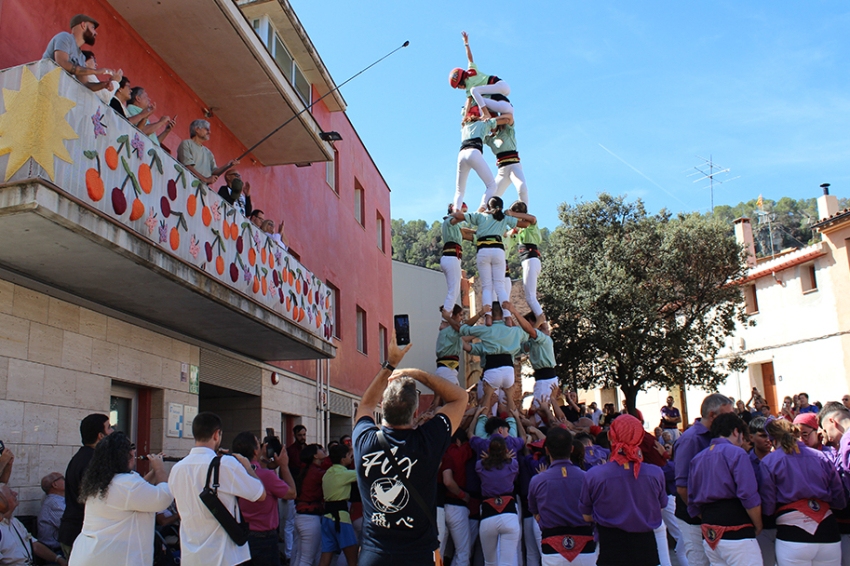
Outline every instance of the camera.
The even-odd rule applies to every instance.
[[[282,444],[279,438],[275,436],[273,428],[266,428],[266,436],[263,440],[263,444],[266,444],[266,458],[271,461],[275,458],[275,456],[281,452],[283,448]]]

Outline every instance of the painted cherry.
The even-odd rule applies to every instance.
[[[168,218],[171,212],[170,203],[168,199],[164,196],[160,200],[161,210],[164,218]]]
[[[174,201],[177,197],[177,185],[175,180],[172,179],[167,182],[167,193],[169,200]]]
[[[111,194],[112,205],[114,210],[117,215],[122,215],[126,212],[127,208],[127,203],[126,198],[122,190],[117,187],[114,187]]]
[[[212,261],[212,246],[210,242],[206,242],[205,245],[205,250],[207,261]]]
[[[231,263],[230,268],[230,276],[231,278],[234,283],[238,280],[239,276],[239,271],[235,263]]]
[[[237,252],[241,254],[242,253],[244,248],[243,238],[240,234],[237,239],[236,242]]]

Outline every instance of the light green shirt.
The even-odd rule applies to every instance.
[[[484,138],[484,142],[489,146],[494,154],[511,151],[516,151],[517,147],[515,135],[515,130],[513,125],[505,124],[493,130]]]
[[[537,337],[526,342],[529,347],[529,359],[533,369],[550,368],[554,368],[556,364],[553,341],[551,337],[538,330]]]
[[[355,470],[350,470],[339,464],[333,464],[327,471],[323,477],[322,481],[323,495],[325,501],[346,501],[350,498],[351,486],[357,479]],[[347,523],[351,523],[350,514],[346,511],[339,511],[340,522]],[[333,514],[325,514],[326,518],[333,519]]]
[[[529,339],[529,335],[519,326],[509,327],[505,324],[503,320],[494,320],[491,326],[474,326],[462,325],[460,331],[460,336],[474,336],[480,339],[483,346],[483,351],[487,354],[507,354],[514,355],[521,349],[522,343]]]
[[[142,108],[132,104],[127,106],[128,118],[140,114],[143,110]],[[147,136],[158,146],[160,145],[156,132],[153,132]],[[150,124],[149,120],[145,118],[144,123],[139,126],[145,125],[146,126]]]
[[[474,63],[469,63],[468,70],[473,70],[477,73],[473,76],[468,76],[465,82],[466,92],[467,96],[471,96],[471,89],[474,87],[486,85],[490,79],[490,75],[480,73],[476,64]]]
[[[489,439],[491,435],[487,435],[485,427],[489,417],[486,413],[478,416],[474,435],[485,439]],[[510,416],[505,419],[508,424],[509,432],[509,436],[517,437],[517,427],[516,418]]]
[[[473,226],[477,226],[476,238],[481,238],[495,235],[503,237],[506,231],[517,226],[517,218],[510,216],[506,216],[500,221],[495,219],[491,214],[472,212],[465,215],[466,221]]]
[[[212,175],[212,171],[217,168],[214,156],[210,150],[204,146],[195,142],[191,139],[187,139],[182,141],[178,147],[178,161],[187,166],[191,166],[203,176],[208,177]]]
[[[443,220],[441,228],[442,238],[443,244],[451,242],[462,244],[463,239],[462,236],[461,227],[462,221],[452,225],[453,216],[446,216]]]
[[[542,237],[537,224],[532,224],[525,228],[520,228],[516,234],[511,236],[511,240],[515,240],[516,243],[525,244],[532,244],[538,247],[542,241]]]
[[[438,359],[449,356],[460,356],[462,345],[462,340],[459,333],[451,326],[447,327],[439,331],[436,346],[436,354]]]
[[[487,120],[478,120],[466,122],[462,125],[462,142],[473,139],[479,138],[483,141],[490,131],[497,126],[496,120],[492,118]]]

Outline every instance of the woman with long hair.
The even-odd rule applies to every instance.
[[[506,267],[505,248],[502,240],[503,234],[509,230],[518,227],[523,228],[529,226],[531,222],[536,220],[533,216],[509,210],[503,211],[504,203],[500,197],[492,197],[487,202],[487,210],[481,213],[455,213],[458,218],[464,219],[472,226],[476,226],[476,263],[482,285],[482,305],[490,305],[497,299],[500,305],[510,300],[504,285],[504,275]],[[492,323],[492,316],[486,315],[485,320],[488,325]]]
[[[311,444],[304,447],[301,452],[300,458],[304,466],[296,481],[296,510],[295,525],[296,537],[293,546],[293,559],[290,563],[294,566],[314,566],[318,562],[321,552],[321,517],[324,513],[323,500],[322,479],[330,464],[327,455],[320,444]]]
[[[800,427],[784,419],[768,419],[764,428],[776,449],[762,459],[759,466],[761,478],[760,493],[764,515],[776,515],[776,561],[779,566],[797,566],[802,565],[823,566],[841,563],[841,535],[832,508],[841,509],[846,506],[846,499],[842,484],[834,466],[822,452],[808,447],[800,439]]]
[[[476,464],[476,471],[480,479],[483,501],[481,507],[481,517],[479,532],[486,566],[512,566],[518,564],[518,547],[521,531],[517,510],[516,500],[513,494],[515,482],[519,468],[515,453],[507,448],[506,440],[498,434],[493,434],[487,452]]]
[[[167,481],[168,474],[164,469],[161,455],[147,455],[152,471],[144,478],[135,472],[136,460],[136,449],[124,432],[115,432],[99,441],[83,477],[80,492],[80,500],[85,502],[85,513],[82,531],[75,541],[69,564],[75,566],[114,564],[148,566],[153,562],[155,516],[166,509],[173,500]]]

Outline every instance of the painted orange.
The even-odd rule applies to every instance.
[[[93,168],[87,170],[85,175],[87,191],[90,199],[95,202],[99,201],[103,198],[105,191],[103,180],[97,170]]]
[[[169,238],[170,240],[170,245],[172,249],[176,251],[178,249],[180,242],[180,236],[177,227],[173,227],[170,232]]]
[[[194,217],[197,209],[197,198],[195,194],[191,194],[187,200],[187,212],[190,217]]]
[[[117,170],[118,166],[118,155],[117,150],[112,146],[108,146],[104,153],[105,161],[108,167],[112,170]]]
[[[256,262],[256,252],[253,247],[250,247],[248,251],[248,259],[250,266],[254,266]]]
[[[222,275],[224,272],[225,264],[224,260],[222,256],[218,256],[215,262],[216,270],[219,275]]]
[[[151,169],[149,165],[145,163],[141,163],[139,167],[138,174],[138,181],[141,188],[146,194],[150,194],[153,186],[153,182]]]
[[[230,237],[235,241],[238,237],[238,230],[239,230],[238,226],[236,222],[235,222],[230,225]]]
[[[137,220],[143,216],[145,212],[145,207],[140,199],[136,198],[133,202],[131,211],[129,219],[133,221]]]
[[[204,206],[202,209],[202,219],[204,226],[209,226],[212,220],[212,215],[210,210],[208,206]]]
[[[222,232],[223,237],[225,240],[229,239],[230,235],[230,224],[226,221],[228,220],[224,220],[222,226]]]

